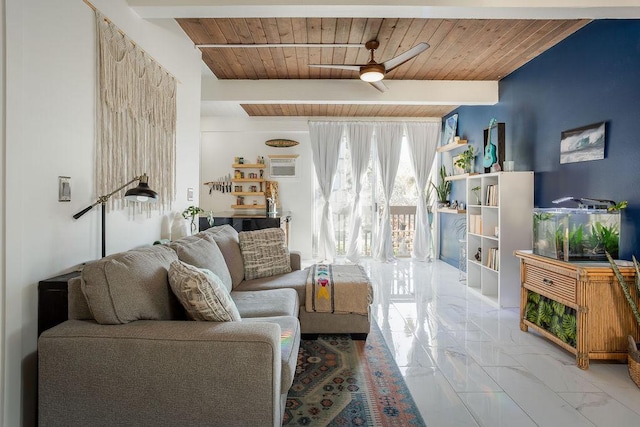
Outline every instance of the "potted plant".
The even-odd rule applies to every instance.
[[[182,213],[183,218],[190,220],[190,227],[192,235],[196,233],[198,229],[196,222],[196,218],[200,213],[204,213],[205,211],[199,207],[195,206],[190,206],[185,209]]]
[[[480,196],[480,192],[479,194],[481,188],[480,186],[476,186],[471,189],[476,199],[476,204],[479,205],[481,204]]]
[[[629,345],[628,350],[628,367],[630,375],[635,384],[640,388],[640,348],[639,344],[631,334],[628,338]],[[630,289],[614,260],[608,252],[605,252],[612,269],[629,305],[637,323],[640,327],[640,313],[638,310],[638,305],[631,294]],[[636,297],[640,299],[640,265],[634,255],[632,258],[635,271],[635,281],[634,279]]]
[[[448,206],[448,198],[451,191],[451,181],[446,181],[447,174],[444,165],[442,165],[439,172],[440,180],[437,186],[432,182],[431,183],[432,187],[435,189],[438,203],[438,207]]]
[[[465,173],[471,173],[473,170],[473,163],[476,155],[474,151],[474,146],[468,146],[468,148],[458,156],[456,158],[455,162],[454,162],[457,167],[463,169]]]

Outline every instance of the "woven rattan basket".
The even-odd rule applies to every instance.
[[[629,344],[628,355],[628,365],[629,373],[632,379],[639,388],[640,386],[640,351],[633,337],[628,335]]]

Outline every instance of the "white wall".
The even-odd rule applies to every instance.
[[[236,156],[242,156],[250,163],[254,163],[258,155],[264,156],[267,164],[269,154],[298,154],[296,169],[298,175],[294,178],[278,178],[281,205],[278,209],[291,214],[289,246],[292,250],[301,251],[303,259],[310,259],[312,253],[313,205],[313,187],[314,171],[307,123],[305,119],[277,119],[247,118],[243,119],[204,117],[202,121],[200,207],[206,210],[212,210],[216,213],[232,211],[230,206],[235,203],[235,196],[214,191],[209,196],[209,188],[202,183],[216,180],[234,171],[231,166]],[[300,142],[297,146],[289,148],[277,148],[265,146],[265,141],[276,138],[291,139]]]
[[[4,174],[4,154],[6,145],[5,130],[5,48],[6,41],[5,28],[5,0],[0,0],[0,190],[0,253],[6,253],[4,230],[4,211],[5,207]],[[5,364],[5,345],[4,328],[0,327],[0,414],[4,414],[4,406],[5,396],[3,384],[5,383],[5,376],[4,372]],[[6,282],[5,278],[4,257],[0,257],[0,325],[6,324],[5,311],[5,286]],[[2,417],[0,417],[0,426],[3,425]]]
[[[97,199],[94,189],[94,151],[95,31],[93,11],[80,0],[3,0],[6,5],[6,151],[4,160],[6,183],[6,215],[3,222],[6,232],[4,250],[5,275],[3,285],[5,299],[3,360],[4,376],[2,384],[4,409],[1,419],[6,426],[33,425],[35,418],[35,358],[37,327],[37,284],[39,280],[56,275],[77,264],[100,257],[100,214],[96,210],[75,221],[71,216]],[[178,193],[175,211],[188,205],[185,194],[187,187],[199,188],[200,56],[174,21],[151,22],[142,20],[128,8],[125,0],[94,0],[91,2],[178,79],[177,180]],[[150,243],[161,236],[164,215],[156,213],[129,218],[126,212],[112,212],[107,215],[107,252],[111,253]],[[57,202],[58,175],[71,176],[72,202]]]

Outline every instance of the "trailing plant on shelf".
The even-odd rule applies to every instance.
[[[471,172],[472,167],[474,160],[476,156],[473,146],[468,146],[468,148],[457,157],[454,163],[458,167],[462,169],[467,173]]]
[[[451,190],[451,181],[446,180],[447,175],[446,168],[442,165],[439,172],[440,180],[437,186],[431,181],[431,186],[435,189],[437,197],[439,204],[446,205],[448,202],[448,198],[450,194]]]

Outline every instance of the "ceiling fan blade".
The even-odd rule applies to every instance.
[[[309,64],[309,67],[317,68],[321,68],[338,69],[356,71],[360,71],[360,65],[343,64]]]
[[[385,67],[386,72],[390,72],[390,71],[408,61],[423,52],[431,46],[424,42],[422,42],[401,54],[382,63]]]
[[[388,89],[388,87],[382,82],[384,81],[378,81],[376,82],[369,82],[370,84],[381,92],[385,93]]]

